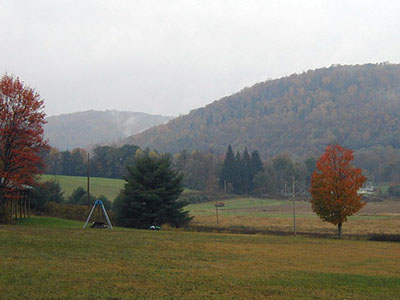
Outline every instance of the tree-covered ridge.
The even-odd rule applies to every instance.
[[[321,153],[329,142],[336,141],[345,147],[355,150],[379,145],[400,148],[400,121],[397,115],[400,110],[400,65],[388,64],[368,64],[352,66],[335,66],[315,70],[257,84],[250,88],[246,88],[239,92],[177,118],[164,125],[157,126],[131,137],[126,141],[140,146],[154,148],[162,152],[178,152],[183,149],[205,151],[223,155],[228,144],[237,149],[244,149],[245,145],[258,149],[263,159],[287,152],[303,158],[311,154]]]

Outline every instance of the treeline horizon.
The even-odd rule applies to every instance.
[[[296,194],[307,194],[310,182],[311,175],[314,170],[317,156],[312,156],[300,161],[293,160],[288,154],[282,154],[268,160],[261,161],[257,148],[250,151],[246,146],[242,152],[228,145],[226,154],[218,156],[210,153],[183,150],[174,155],[169,154],[171,158],[173,168],[183,174],[183,185],[189,189],[211,193],[222,192],[237,194],[260,195],[285,195],[290,191],[293,178],[296,182]],[[96,146],[90,153],[89,175],[93,177],[115,178],[123,179],[127,172],[127,166],[134,164],[137,151],[146,151],[135,145],[125,145],[121,147],[107,146]],[[366,150],[356,151],[354,165],[361,168],[368,180],[376,183],[387,182],[396,183],[400,182],[400,150],[389,147],[380,147],[373,152]],[[71,151],[59,151],[52,147],[44,156],[46,167],[42,172],[53,175],[88,176],[88,152],[84,149],[78,148]]]

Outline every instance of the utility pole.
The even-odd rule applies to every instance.
[[[88,152],[87,161],[87,200],[88,208],[90,208],[90,155]]]
[[[284,195],[286,198],[287,194],[287,182],[285,181]]]
[[[294,175],[292,178],[293,187],[291,188],[293,188],[292,192],[293,204],[293,224],[294,236],[296,236],[296,215],[295,198],[295,184]]]
[[[218,204],[215,204],[216,210],[216,219],[217,227],[219,223],[218,216]]]

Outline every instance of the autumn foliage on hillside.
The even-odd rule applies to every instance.
[[[15,188],[19,188],[24,184],[31,185],[34,181],[34,175],[38,173],[41,162],[39,152],[47,145],[43,138],[43,125],[45,122],[45,115],[43,111],[43,101],[38,93],[31,88],[27,87],[17,78],[5,74],[0,81],[0,183],[0,206]]]
[[[198,109],[194,110],[187,115],[181,116],[164,125],[152,128],[121,142],[121,144],[128,143],[161,151],[176,153],[184,149],[214,153],[221,155],[225,153],[227,145],[231,144],[233,148],[242,150],[245,145],[260,151],[260,156],[264,160],[286,152],[302,158],[322,152],[327,144],[335,140],[345,147],[357,150],[379,146],[400,148],[400,119],[398,115],[400,108],[400,65],[386,64],[369,64],[352,66],[335,66],[310,71],[260,83]]]
[[[343,222],[347,221],[347,217],[352,215],[361,209],[366,204],[362,202],[362,197],[356,193],[366,180],[359,168],[355,168],[351,163],[353,159],[353,152],[336,144],[334,145],[328,145],[325,152],[317,162],[316,169],[312,176],[311,181],[312,209],[319,215],[322,220],[326,221],[338,226],[338,232],[340,237]]]

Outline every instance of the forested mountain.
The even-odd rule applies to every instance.
[[[157,126],[130,137],[122,142],[151,148],[163,152],[175,153],[183,149],[205,151],[223,155],[229,143],[237,149],[244,149],[245,145],[253,149],[258,149],[263,160],[286,152],[295,157],[304,158],[309,155],[320,154],[328,143],[334,141],[354,150],[381,147],[400,148],[400,65],[383,63],[349,66],[337,65],[260,83],[198,109],[172,120],[166,124]]]
[[[45,127],[45,137],[49,139],[50,145],[61,150],[70,150],[79,147],[84,148],[91,145],[115,142],[119,139],[125,138],[131,135],[142,131],[156,125],[164,123],[171,119],[172,117],[158,115],[154,115],[138,112],[127,112],[111,110],[103,111],[99,111],[89,110],[91,111],[80,112],[48,117]]]

